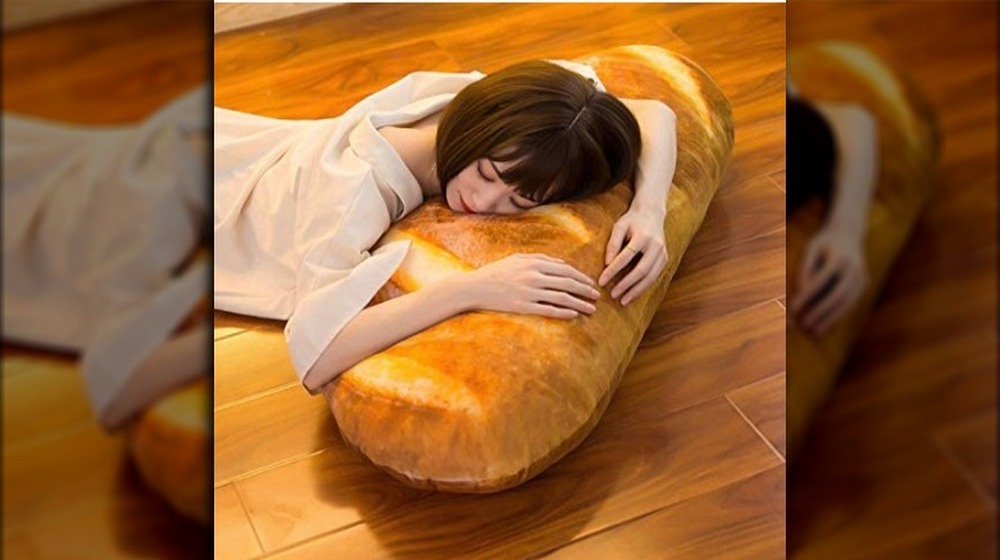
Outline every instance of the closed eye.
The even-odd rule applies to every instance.
[[[482,164],[482,159],[477,162],[477,170],[482,179],[490,183],[496,182],[494,181],[496,180],[486,176],[483,171]]]
[[[530,210],[539,206],[541,204],[534,201],[529,201],[528,205],[524,204],[518,203],[517,198],[513,194],[510,198],[511,204],[517,208],[523,210]]]

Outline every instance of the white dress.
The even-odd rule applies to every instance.
[[[3,265],[3,326],[5,339],[34,346],[81,353],[83,375],[94,413],[103,425],[113,424],[107,415],[113,409],[126,416],[144,404],[115,402],[142,361],[167,340],[175,328],[206,293],[207,263],[189,260],[203,228],[207,199],[206,162],[193,139],[206,138],[209,89],[204,85],[173,102],[139,124],[119,126],[75,126],[5,113],[3,117]],[[163,386],[175,386],[206,371],[177,371],[175,379],[158,381]]]
[[[368,252],[390,225],[416,208],[423,200],[419,184],[396,152],[378,131],[381,127],[411,123],[442,110],[458,91],[485,75],[478,72],[460,74],[419,71],[366,98],[340,117],[316,120],[287,120],[267,118],[220,108],[215,108],[215,308],[223,310],[286,321],[285,333],[292,362],[300,381],[343,326],[359,313],[403,261],[409,242],[390,243],[374,252]],[[587,77],[603,89],[593,69],[579,64],[553,61]]]

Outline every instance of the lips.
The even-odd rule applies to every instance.
[[[459,201],[462,208],[466,213],[475,214],[476,212],[467,205],[461,195],[459,195]]]

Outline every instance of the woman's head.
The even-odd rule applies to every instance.
[[[455,210],[482,213],[513,213],[536,205],[583,197],[603,192],[632,177],[641,148],[640,131],[636,119],[623,103],[609,94],[600,91],[586,78],[552,63],[536,61],[517,64],[490,75],[466,87],[447,105],[438,127],[436,142],[437,174],[448,204]]]

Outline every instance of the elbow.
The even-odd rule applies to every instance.
[[[323,392],[324,387],[337,379],[343,373],[342,369],[326,367],[320,368],[318,363],[308,370],[302,380],[302,384],[309,394],[314,396]]]

